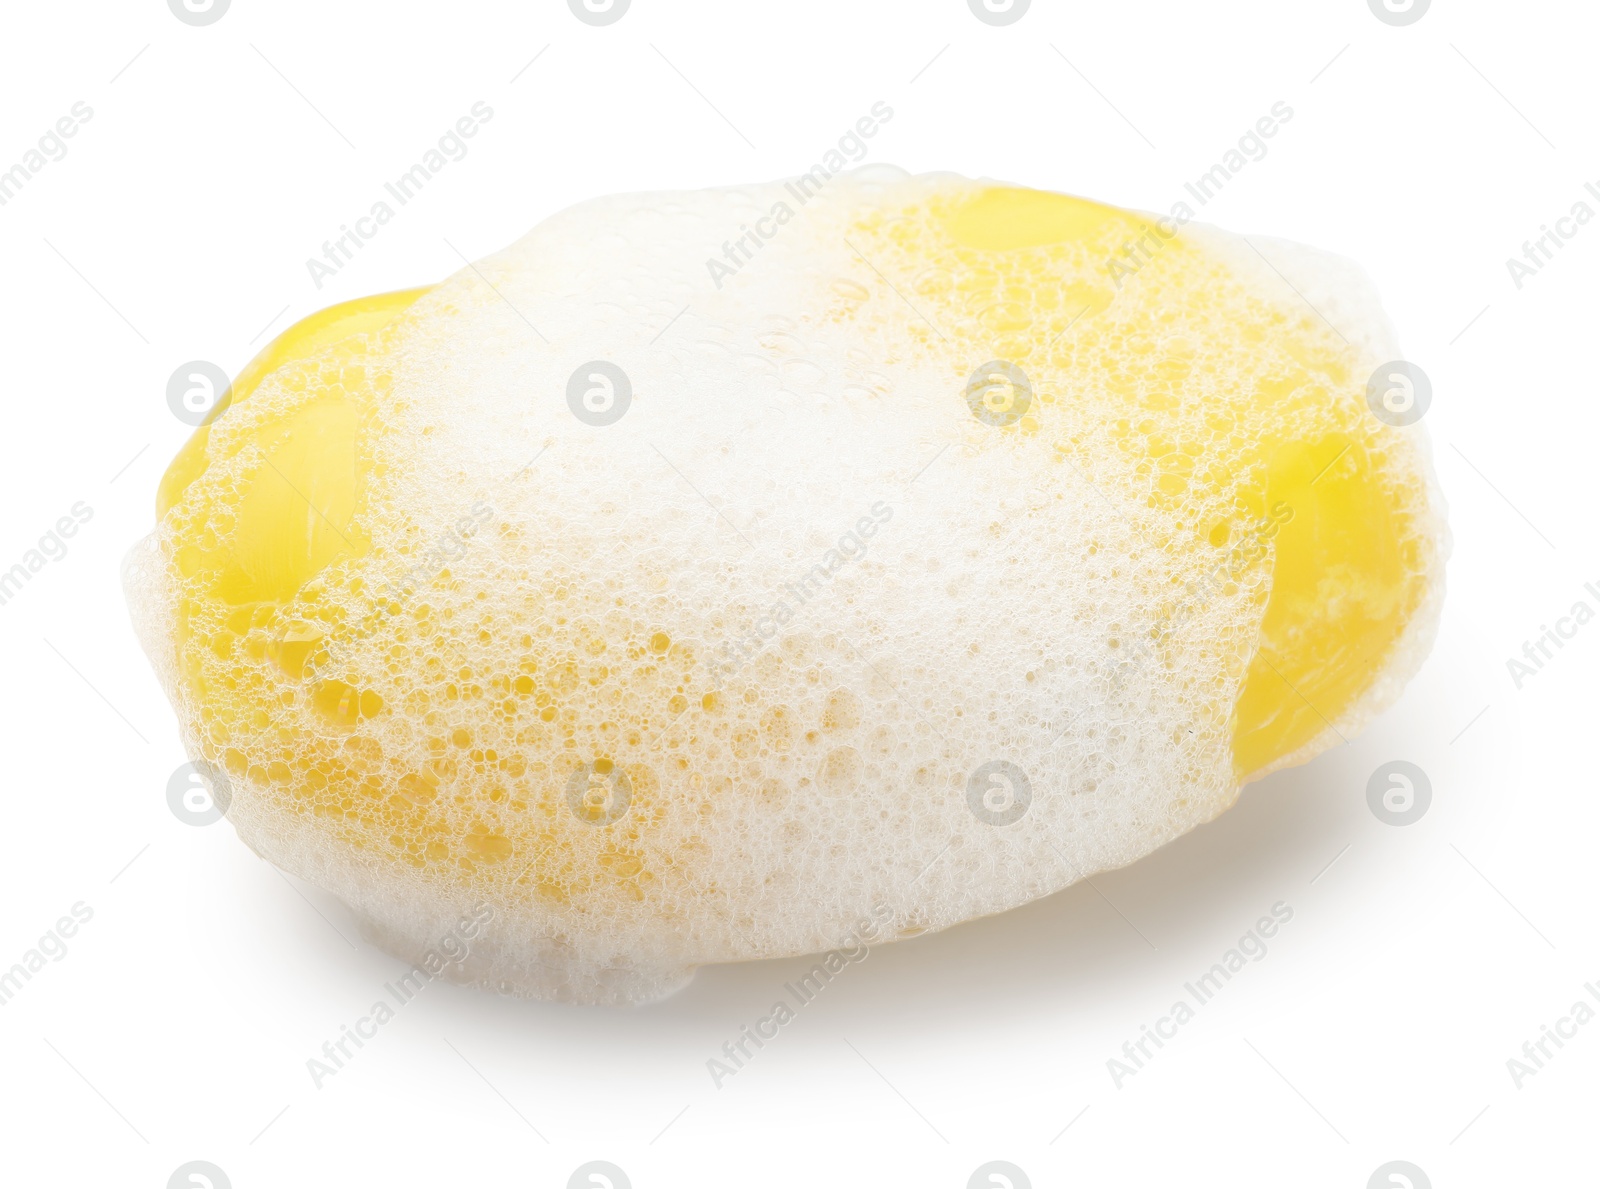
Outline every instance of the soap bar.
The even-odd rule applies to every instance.
[[[188,754],[228,789],[228,820],[259,855],[342,898],[378,945],[418,962],[466,916],[481,924],[448,963],[448,977],[503,992],[592,1003],[649,1002],[682,987],[700,964],[830,951],[851,938],[883,943],[1016,906],[1148,853],[1228,808],[1244,783],[1350,738],[1393,700],[1429,650],[1442,600],[1447,534],[1423,425],[1368,397],[1401,354],[1362,272],[1324,253],[1017,186],[873,168],[737,188],[614,196],[577,205],[437,285],[343,303],[292,326],[238,376],[225,411],[195,433],[161,481],[156,530],[129,554],[124,580],[138,633],[173,703]]]

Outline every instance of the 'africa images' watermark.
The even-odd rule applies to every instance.
[[[1226,151],[1221,159],[1192,182],[1185,182],[1185,190],[1203,207],[1250,164],[1264,158],[1269,150],[1266,140],[1276,136],[1282,125],[1292,121],[1295,112],[1285,101],[1279,100],[1238,139],[1235,147]],[[1125,242],[1119,253],[1106,259],[1105,270],[1117,289],[1154,259],[1157,252],[1176,236],[1179,228],[1196,218],[1196,209],[1181,199],[1172,205],[1167,215],[1158,217],[1137,239]]]
[[[825,591],[835,575],[866,554],[869,540],[893,517],[893,508],[884,501],[876,501],[869,510],[870,514],[859,517],[854,527],[846,531],[805,574],[783,586],[783,593],[737,638],[723,642],[716,656],[707,660],[719,689],[724,680],[735,675],[754,659],[807,604]]]
[[[25,151],[18,162],[0,172],[0,206],[6,205],[28,182],[48,165],[63,159],[69,150],[66,140],[76,136],[81,126],[91,121],[95,113],[88,104],[81,100],[74,103],[71,108],[37,139],[36,146]]]
[[[1431,406],[1432,390],[1431,380],[1419,365],[1405,360],[1393,360],[1378,366],[1369,378],[1366,393],[1367,404],[1373,415],[1386,424],[1397,427],[1408,426],[1420,420]]]
[[[1420,766],[1406,760],[1393,760],[1380,765],[1370,776],[1367,784],[1366,797],[1369,808],[1376,819],[1389,826],[1402,827],[1416,824],[1427,812],[1432,800],[1431,780]]]
[[[991,760],[981,765],[969,775],[966,791],[969,810],[977,821],[993,827],[1005,827],[1020,821],[1027,813],[1033,801],[1031,781],[1022,769],[1008,760]]]
[[[402,208],[452,162],[460,162],[469,152],[468,140],[494,118],[494,109],[480,99],[437,139],[435,146],[428,149],[418,161],[392,181],[385,181],[384,190]],[[385,198],[372,203],[369,213],[354,220],[354,224],[341,224],[340,235],[322,244],[322,259],[308,258],[305,263],[316,288],[321,290],[325,279],[335,276],[397,213]]]
[[[198,1160],[187,1162],[175,1170],[170,1176],[167,1183],[168,1189],[232,1189],[232,1183],[229,1177],[220,1167],[209,1161]]]
[[[1577,1037],[1579,1028],[1594,1020],[1597,1016],[1596,1008],[1580,998],[1574,1002],[1568,1013],[1558,1018],[1553,1028],[1541,1023],[1538,1038],[1523,1043],[1520,1056],[1507,1059],[1506,1066],[1517,1090],[1523,1089],[1526,1081],[1544,1069],[1547,1063],[1570,1041]],[[1600,1003],[1600,986],[1588,981],[1583,988],[1596,1003]]]
[[[1134,635],[1126,650],[1128,664],[1118,667],[1112,691],[1120,691],[1132,674],[1132,669],[1146,663],[1154,656],[1158,643],[1177,634],[1191,618],[1231,584],[1239,582],[1250,569],[1272,556],[1273,542],[1280,529],[1295,518],[1295,509],[1285,501],[1277,500],[1250,524],[1246,532],[1237,535],[1225,524],[1217,526],[1217,547],[1227,546],[1227,552],[1205,573],[1185,586],[1180,600],[1170,613],[1146,631]]]
[[[1554,629],[1546,624],[1540,624],[1540,633],[1531,641],[1525,640],[1522,649],[1523,659],[1512,657],[1506,659],[1506,667],[1516,689],[1520,691],[1526,681],[1539,674],[1567,642],[1575,638],[1581,628],[1595,618],[1595,610],[1586,600],[1579,598],[1570,608],[1567,614],[1556,618]],[[1600,603],[1600,587],[1592,582],[1584,584],[1586,593]]]
[[[212,361],[192,359],[176,368],[169,378],[166,389],[168,408],[180,422],[193,427],[209,424],[222,414],[231,403],[231,382],[226,371]]]
[[[231,5],[231,0],[168,0],[169,9],[182,23],[195,27],[202,27],[215,23],[225,15]]]
[[[588,25],[602,27],[614,23],[622,18],[628,10],[631,0],[568,0],[569,9],[579,20]]]
[[[322,1089],[326,1080],[340,1072],[369,1039],[376,1037],[380,1028],[395,1018],[399,1009],[410,1003],[427,987],[444,975],[447,969],[462,965],[470,953],[470,942],[495,915],[491,906],[479,901],[433,946],[422,955],[420,962],[398,978],[383,985],[388,997],[374,1002],[367,1014],[357,1019],[354,1026],[342,1025],[338,1037],[323,1044],[320,1056],[307,1059],[306,1066],[316,1088]]]
[[[346,645],[371,637],[388,619],[401,613],[413,593],[437,579],[451,563],[465,555],[473,538],[494,518],[495,510],[485,501],[477,500],[466,512],[444,527],[422,552],[414,555],[411,565],[397,575],[382,575],[370,585],[373,608],[353,633],[341,638]],[[310,653],[301,669],[301,675],[309,679],[317,678],[333,657],[326,649],[317,649]],[[312,636],[313,641],[321,641],[322,637],[320,631]],[[282,643],[294,642],[286,639]]]
[[[578,420],[590,426],[602,427],[614,424],[624,416],[631,405],[633,394],[631,380],[621,367],[609,360],[594,360],[580,366],[570,375],[566,390],[568,408]]]
[[[1283,900],[1271,905],[1270,915],[1262,916],[1248,932],[1213,965],[1194,981],[1183,984],[1189,998],[1177,1000],[1166,1014],[1157,1019],[1154,1026],[1141,1025],[1140,1036],[1122,1045],[1121,1056],[1108,1059],[1106,1065],[1117,1089],[1121,1090],[1126,1080],[1145,1068],[1146,1063],[1153,1058],[1152,1044],[1157,1052],[1178,1035],[1179,1028],[1195,1019],[1199,1009],[1212,1001],[1226,983],[1249,964],[1263,959],[1268,953],[1267,940],[1275,935],[1281,926],[1293,918],[1294,910]]]
[[[1401,27],[1413,24],[1424,16],[1430,6],[1431,0],[1368,0],[1368,5],[1374,16],[1387,25]]]
[[[45,968],[47,958],[54,963],[64,959],[69,951],[66,940],[74,937],[81,926],[93,919],[94,909],[82,900],[71,905],[70,915],[64,915],[8,970],[0,971],[0,1007],[7,1005],[34,976]]]
[[[870,945],[878,939],[882,927],[893,915],[890,907],[880,902],[871,907],[872,916],[862,918],[846,933],[839,947],[826,953],[796,981],[782,984],[788,997],[775,1002],[769,1012],[750,1025],[742,1025],[736,1037],[722,1045],[722,1058],[712,1057],[705,1062],[716,1089],[720,1089],[726,1079],[743,1069],[753,1057],[750,1045],[758,1051],[778,1035],[781,1028],[796,1019],[799,1011],[814,1000],[830,982],[850,965],[863,961],[868,954]]]
[[[25,551],[20,561],[5,570],[0,570],[0,605],[5,605],[14,600],[26,584],[50,562],[59,561],[68,554],[68,546],[65,539],[75,536],[81,526],[93,518],[94,510],[83,501],[78,501],[67,511],[71,514],[62,516],[37,541],[36,546]]]
[[[1595,212],[1588,202],[1581,199],[1573,203],[1567,215],[1556,218],[1553,226],[1541,223],[1540,236],[1522,243],[1522,259],[1508,257],[1505,262],[1510,278],[1516,289],[1521,290],[1528,279],[1537,275],[1577,233],[1595,217]],[[1590,197],[1600,203],[1600,188],[1593,181],[1585,183],[1585,189]]]
[[[757,251],[778,234],[778,229],[795,218],[796,207],[804,207],[839,173],[849,165],[863,159],[869,150],[865,140],[876,135],[881,126],[893,118],[894,110],[882,100],[873,103],[868,115],[860,117],[807,172],[785,183],[785,190],[795,201],[795,208],[783,200],[776,201],[767,214],[757,218],[753,225],[741,224],[739,237],[722,243],[723,257],[707,257],[706,264],[710,278],[718,289],[753,259]]]

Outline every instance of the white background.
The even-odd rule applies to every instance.
[[[1572,1183],[1593,1171],[1600,1021],[1586,1027],[1518,1090],[1505,1063],[1600,980],[1595,917],[1595,625],[1518,691],[1504,662],[1600,579],[1596,539],[1595,223],[1519,291],[1504,261],[1599,182],[1590,5],[1442,1],[1408,29],[1381,24],[1362,1],[1122,4],[1042,1],[1010,28],[981,25],[962,0],[638,1],[617,25],[589,28],[557,0],[443,4],[237,0],[218,24],[191,29],[157,0],[7,5],[0,40],[0,169],[9,168],[79,99],[94,109],[67,152],[0,209],[0,339],[4,357],[0,568],[10,567],[77,500],[95,510],[70,547],[0,610],[5,787],[0,967],[16,961],[77,900],[95,917],[0,1013],[0,1183],[160,1188],[185,1160],[213,1160],[236,1186],[562,1185],[583,1161],[613,1160],[636,1185],[962,1185],[982,1161],[1012,1160],[1036,1185],[1362,1186],[1386,1160],[1414,1161],[1437,1187]],[[803,171],[878,99],[895,108],[869,159],[998,178],[1163,211],[1279,99],[1296,116],[1201,218],[1343,252],[1370,270],[1407,348],[1436,386],[1429,422],[1455,540],[1443,628],[1430,661],[1397,707],[1352,744],[1252,787],[1226,816],[1137,864],[1011,913],[872,952],[718,1090],[705,1064],[807,964],[792,960],[707,969],[678,997],[641,1011],[583,1009],[433,986],[319,1091],[304,1062],[370,1005],[402,964],[361,943],[341,907],[257,860],[225,826],[194,830],[167,811],[164,785],[183,758],[171,712],[131,634],[119,587],[120,558],[151,526],[155,481],[189,431],[165,406],[166,377],[191,358],[238,370],[275,332],[329,302],[443,277],[509,241],[558,208],[606,192],[763,181]],[[319,292],[303,263],[480,99],[497,113],[456,162]],[[1119,1091],[1105,1064],[1278,899],[1295,911],[1269,949]],[[1367,776],[1397,757],[1426,769],[1435,800],[1418,825],[1387,827],[1366,808]]]

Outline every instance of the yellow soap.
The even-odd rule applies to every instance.
[[[1227,807],[1243,782],[1338,742],[1391,700],[1425,653],[1442,594],[1443,528],[1420,427],[1387,424],[1366,405],[1367,377],[1395,353],[1386,324],[1352,270],[1303,251],[1269,265],[1259,243],[1050,192],[869,169],[813,187],[773,186],[609,199],[572,209],[442,285],[342,302],[287,329],[238,375],[226,410],[182,448],[160,483],[157,530],[130,563],[129,596],[192,753],[230,784],[233,820],[251,846],[342,896],[395,952],[414,957],[466,906],[488,904],[493,919],[455,977],[521,993],[597,1001],[648,1000],[681,985],[698,963],[822,950],[867,921],[880,941],[998,910],[1136,857]],[[579,415],[596,360],[614,363],[628,388],[617,420]]]

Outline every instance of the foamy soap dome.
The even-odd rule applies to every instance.
[[[1374,415],[1368,379],[1400,353],[1359,269],[1308,250],[1010,186],[872,167],[825,181],[603,198],[570,209],[437,286],[334,306],[288,330],[237,378],[227,409],[186,444],[162,481],[157,529],[129,557],[125,582],[140,636],[174,704],[188,753],[228,782],[231,822],[255,852],[344,900],[379,944],[415,962],[467,914],[491,915],[450,977],[505,992],[594,1003],[651,1001],[681,987],[700,964],[827,951],[872,922],[877,940],[909,936],[1016,906],[1144,855],[1226,809],[1247,781],[1349,738],[1396,696],[1429,648],[1442,597],[1445,531],[1421,426]]]

